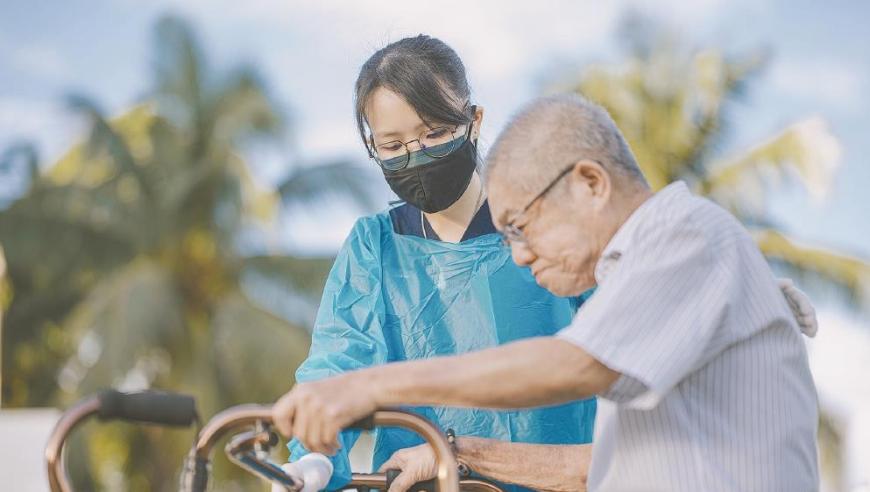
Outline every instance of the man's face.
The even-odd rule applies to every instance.
[[[490,180],[489,201],[496,227],[500,229],[511,223],[522,232],[523,241],[511,241],[512,257],[516,264],[529,267],[538,284],[559,296],[571,296],[578,295],[595,285],[594,269],[601,252],[606,244],[602,200],[606,200],[595,187],[585,180],[579,172],[571,171],[555,184],[552,189],[533,203],[525,213],[519,213],[535,195],[512,190],[510,185],[495,178]]]

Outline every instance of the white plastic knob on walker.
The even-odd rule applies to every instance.
[[[283,464],[282,468],[287,474],[299,479],[303,482],[304,486],[301,492],[318,492],[325,489],[332,476],[333,470],[332,462],[325,455],[317,453],[311,453],[306,455],[294,462]],[[271,492],[285,492],[285,489],[281,484],[273,483]]]

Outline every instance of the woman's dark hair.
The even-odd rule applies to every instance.
[[[468,124],[473,118],[469,111],[469,106],[461,104],[468,101],[470,92],[463,63],[453,49],[438,39],[422,34],[415,37],[408,37],[392,43],[374,53],[363,65],[355,85],[355,114],[360,137],[368,148],[365,108],[372,93],[380,87],[387,88],[404,98],[414,109],[425,123],[435,122],[452,125]]]

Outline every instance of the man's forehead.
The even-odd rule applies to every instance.
[[[501,179],[494,177],[488,181],[488,198],[490,208],[495,226],[500,227],[507,223],[517,214],[524,205],[527,193],[511,179]]]

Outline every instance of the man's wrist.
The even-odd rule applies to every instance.
[[[457,441],[457,437],[454,430],[452,428],[448,428],[446,432],[446,436],[452,452],[457,462],[459,471],[460,479],[470,475],[471,471],[468,463],[461,459],[460,459]]]
[[[464,464],[471,470],[477,470],[476,466],[480,461],[479,459],[482,453],[481,447],[482,441],[478,438],[466,436],[457,436],[455,440],[455,451],[457,461]]]
[[[396,378],[390,377],[385,377],[384,373],[389,371],[389,366],[380,366],[364,370],[357,373],[360,378],[363,385],[368,385],[369,394],[377,409],[396,405],[391,395],[395,395],[396,389],[394,386]]]

